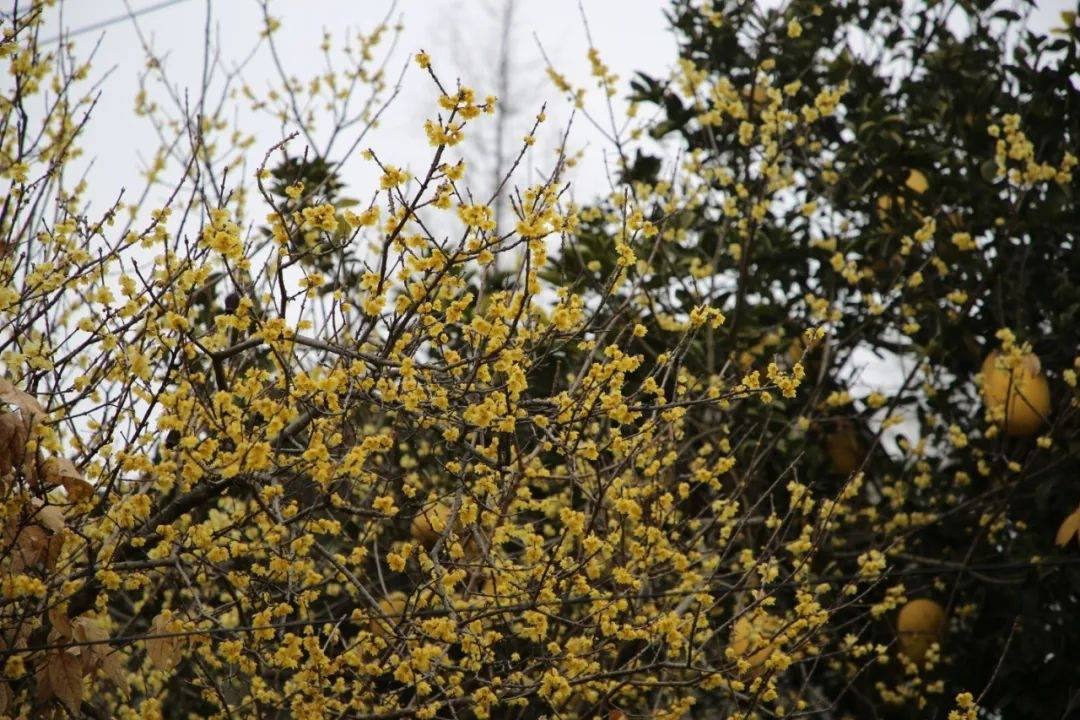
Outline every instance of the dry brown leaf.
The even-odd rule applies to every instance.
[[[47,529],[54,533],[58,533],[62,531],[65,526],[65,521],[62,510],[58,507],[54,505],[44,506],[39,508],[35,516],[35,520]]]
[[[27,426],[18,412],[2,412],[0,416],[0,475],[6,476],[17,466],[22,465],[28,436]]]
[[[21,525],[19,517],[16,513],[12,513],[7,517],[3,527],[3,541],[5,546],[13,544],[16,540]]]
[[[53,652],[47,657],[48,679],[52,690],[56,695],[70,710],[74,714],[78,716],[82,700],[83,688],[83,675],[82,664],[78,656],[68,651]]]
[[[48,618],[53,629],[64,639],[71,639],[73,635],[73,630],[72,625],[67,615],[66,608],[59,606],[53,606],[48,613]]]
[[[21,529],[15,542],[12,563],[13,570],[18,571],[36,564],[46,557],[49,538],[42,527],[35,525],[30,525]]]
[[[98,643],[83,646],[81,652],[84,665],[84,671],[88,673],[100,666],[102,660],[108,654],[109,646],[105,641],[109,639],[109,634],[98,620],[84,616],[75,619],[72,623],[74,638],[77,642]]]
[[[5,629],[4,641],[2,644],[3,649],[13,648],[18,649],[25,649],[34,630],[34,628],[30,621],[16,621],[14,629],[9,626]],[[14,637],[12,637],[12,628],[14,631]],[[10,647],[8,644],[10,640]]]
[[[44,704],[54,697],[55,694],[52,688],[51,682],[49,678],[49,666],[47,662],[41,664],[35,673],[36,697],[39,704]]]
[[[45,410],[33,396],[25,392],[14,387],[12,383],[6,379],[0,378],[0,400],[17,406],[27,417],[42,416],[46,415]]]
[[[61,481],[69,497],[74,503],[82,502],[92,496],[93,492],[93,487],[86,481],[81,478],[65,478]]]
[[[0,402],[18,407],[17,412],[3,412],[0,416],[0,474],[5,476],[16,466],[23,465],[24,474],[32,486],[36,484],[36,465],[32,462],[24,463],[26,444],[31,427],[37,422],[43,420],[46,414],[44,409],[33,396],[15,388],[10,381],[0,378]]]
[[[7,682],[0,681],[0,714],[7,714],[13,698],[13,693]]]
[[[72,501],[78,503],[92,496],[92,486],[84,480],[82,474],[72,462],[65,458],[49,458],[41,464],[40,476],[45,486],[50,487],[62,484]]]
[[[146,640],[148,656],[154,666],[161,670],[169,670],[176,666],[180,659],[181,637],[163,637],[161,638],[151,638]],[[169,619],[159,613],[152,622],[148,634],[165,634],[173,632],[169,626]]]
[[[128,676],[124,668],[124,664],[125,658],[118,649],[111,649],[102,657],[101,668],[103,673],[113,684],[122,689],[125,694],[129,692],[129,683]]]
[[[45,563],[46,568],[50,570],[54,568],[63,548],[64,542],[64,535],[60,534],[54,534],[49,538],[49,542],[46,554]]]
[[[91,642],[100,643],[109,639],[108,631],[104,627],[100,620],[85,616],[81,616],[72,621],[72,626],[74,633],[74,638],[80,642]]]
[[[47,458],[42,464],[41,469],[41,477],[47,485],[53,486],[59,484],[64,478],[77,479],[82,479],[82,474],[71,461],[66,458],[59,457]]]

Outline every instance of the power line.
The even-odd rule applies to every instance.
[[[189,0],[163,0],[163,1],[134,11],[96,22],[78,29],[62,33],[39,42],[40,45],[50,44],[100,29],[172,6]]]

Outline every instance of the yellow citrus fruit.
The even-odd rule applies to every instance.
[[[759,85],[754,87],[752,93],[750,86],[744,86],[741,92],[744,99],[750,100],[752,98],[754,105],[761,106],[767,102],[768,98],[768,93],[765,87]]]
[[[373,617],[369,623],[369,630],[375,635],[385,640],[393,636],[394,630],[401,621],[401,617],[407,606],[407,597],[404,592],[394,591],[378,602],[378,611],[383,617]]]
[[[920,170],[912,169],[909,173],[908,177],[905,182],[906,187],[918,194],[922,194],[929,188],[929,184],[925,175]]]
[[[892,209],[894,203],[901,209],[906,205],[903,197],[895,198],[888,195],[883,196],[879,196],[876,203],[877,207],[877,212],[879,219],[884,219]]]
[[[1049,414],[1051,405],[1049,388],[1038,359],[1034,354],[1023,355],[1011,370],[1003,366],[1004,361],[996,350],[986,357],[981,369],[981,391],[985,404],[995,419],[1008,435],[1023,437],[1031,436],[1042,426]]]
[[[825,447],[833,470],[840,475],[849,475],[860,467],[864,458],[862,448],[854,429],[850,424],[846,423],[839,428],[825,437]]]
[[[1065,547],[1071,541],[1075,539],[1080,543],[1080,508],[1078,508],[1064,519],[1058,529],[1055,540],[1056,544],[1061,547]]]
[[[450,520],[452,508],[442,501],[425,506],[413,519],[410,528],[410,532],[413,539],[421,543],[427,547],[431,547],[443,534]]]
[[[731,634],[730,648],[736,657],[747,661],[751,667],[745,672],[748,678],[755,678],[765,670],[765,664],[777,647],[776,634],[781,622],[778,618],[765,614],[761,614],[752,619],[745,614],[737,620]]]
[[[903,215],[908,213],[916,219],[922,221],[924,215],[920,210],[918,201],[913,201],[909,212],[907,199],[902,195],[884,195],[878,197],[876,201],[876,215],[886,229],[893,229],[888,220],[889,216],[893,214]],[[918,175],[914,180],[909,177],[910,182],[919,188]]]
[[[798,362],[805,364],[809,362],[811,356],[817,348],[817,344],[815,343],[808,345],[801,337],[795,337],[788,347],[787,356],[792,366]]]
[[[789,360],[792,365],[797,362],[801,362],[804,354],[804,348],[803,344],[799,338],[795,338],[788,347],[787,355]]]
[[[461,607],[467,607],[478,602],[485,603],[493,600],[496,595],[508,593],[508,588],[505,581],[496,582],[496,569],[488,567],[484,567],[474,574],[471,571],[460,587],[458,596],[461,601]],[[496,588],[501,589],[498,594]]]
[[[946,626],[946,614],[944,608],[935,601],[927,599],[915,599],[904,605],[899,612],[897,624],[899,643],[901,652],[912,661],[921,664],[930,648],[936,642],[940,642]]]

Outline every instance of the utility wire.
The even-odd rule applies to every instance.
[[[165,0],[134,11],[96,22],[80,28],[62,33],[39,42],[40,45],[52,44],[61,40],[67,39],[100,29],[172,6],[189,0]]]

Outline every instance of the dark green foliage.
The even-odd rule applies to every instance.
[[[796,113],[824,88],[848,83],[839,114],[807,127],[802,143],[780,148],[797,180],[786,202],[772,202],[773,214],[742,229],[719,214],[725,186],[715,181],[702,206],[666,214],[658,205],[650,217],[663,230],[686,231],[679,241],[638,240],[638,258],[655,254],[645,285],[654,302],[641,313],[650,330],[642,349],[655,353],[670,339],[656,321],[660,312],[676,315],[699,303],[722,308],[729,318],[724,329],[699,335],[683,362],[699,377],[721,372],[732,364],[760,369],[773,358],[790,365],[786,350],[802,328],[818,323],[805,299],[807,292],[828,300],[840,313],[827,347],[803,358],[812,388],[784,407],[740,406],[730,420],[748,446],[776,436],[776,452],[752,450],[759,463],[741,479],[740,491],[763,490],[794,463],[799,478],[827,495],[846,482],[828,471],[821,440],[837,420],[856,420],[865,445],[878,444],[865,465],[873,488],[928,472],[932,482],[898,502],[880,501],[881,513],[937,512],[936,522],[889,537],[874,536],[874,524],[842,527],[836,553],[824,552],[815,561],[823,567],[850,564],[857,547],[899,550],[889,558],[912,596],[934,596],[954,613],[953,629],[945,643],[946,660],[925,680],[945,679],[941,705],[893,707],[883,703],[876,684],[892,688],[905,680],[898,665],[869,666],[852,680],[843,663],[822,661],[814,671],[841,717],[944,717],[957,690],[986,691],[981,704],[1005,717],[1066,718],[1080,712],[1080,573],[1075,564],[1025,570],[1032,557],[1076,559],[1078,549],[1058,550],[1053,531],[1080,499],[1080,422],[1065,376],[1080,349],[1080,176],[1018,188],[998,176],[991,127],[1014,113],[1040,161],[1056,166],[1080,145],[1080,29],[1044,36],[1027,29],[1023,16],[991,1],[901,4],[882,0],[789,3],[782,12],[760,10],[755,2],[713,4],[725,21],[717,28],[694,3],[678,0],[668,10],[684,58],[707,73],[710,86],[724,77],[745,93],[754,119],[754,87],[761,61],[772,58],[771,86],[802,83],[782,104]],[[1039,450],[1032,439],[985,437],[982,405],[971,381],[1001,328],[1009,328],[1041,358],[1054,398],[1050,451]],[[741,217],[754,199],[768,196],[764,179],[752,171],[757,157],[739,141],[740,119],[725,115],[719,124],[704,127],[698,117],[715,106],[706,87],[696,93],[699,109],[678,84],[641,74],[634,82],[635,99],[661,111],[648,133],[681,158],[699,150],[703,166],[723,168],[750,190]],[[891,399],[917,418],[930,451],[924,459],[881,444],[869,408],[861,401],[834,412],[820,403],[830,392],[851,387],[855,352],[888,352],[928,368]],[[583,227],[578,245],[564,249],[553,276],[592,288],[599,296],[615,265],[611,224],[601,216]],[[626,192],[647,189],[666,176],[657,157],[639,150],[622,175]],[[831,265],[833,251],[811,240],[836,236],[838,253],[873,272],[852,283]],[[684,282],[693,262],[714,264],[719,280],[704,292]],[[937,225],[927,243],[904,250],[926,216]],[[892,642],[891,618],[882,618],[862,636]],[[952,448],[945,430],[952,424],[972,436],[970,447]],[[970,233],[979,249],[962,253],[951,239],[956,232]],[[991,542],[980,519],[984,515],[1007,523]],[[791,419],[800,413],[814,422],[808,434],[791,432]],[[904,185],[913,169],[929,179],[924,193]],[[1006,568],[985,573],[944,570],[967,565]],[[872,314],[865,299],[876,292],[884,311]],[[973,478],[969,487],[954,485],[957,470]],[[811,201],[820,210],[808,219],[799,208]],[[803,32],[789,37],[788,22],[798,19]],[[955,610],[969,605],[971,617],[955,620]],[[931,572],[903,579],[904,570],[927,569]],[[955,290],[967,295],[960,301],[945,300]],[[741,258],[729,251],[730,243],[740,243]],[[918,271],[924,282],[906,283]],[[615,200],[600,210],[617,212]]]

